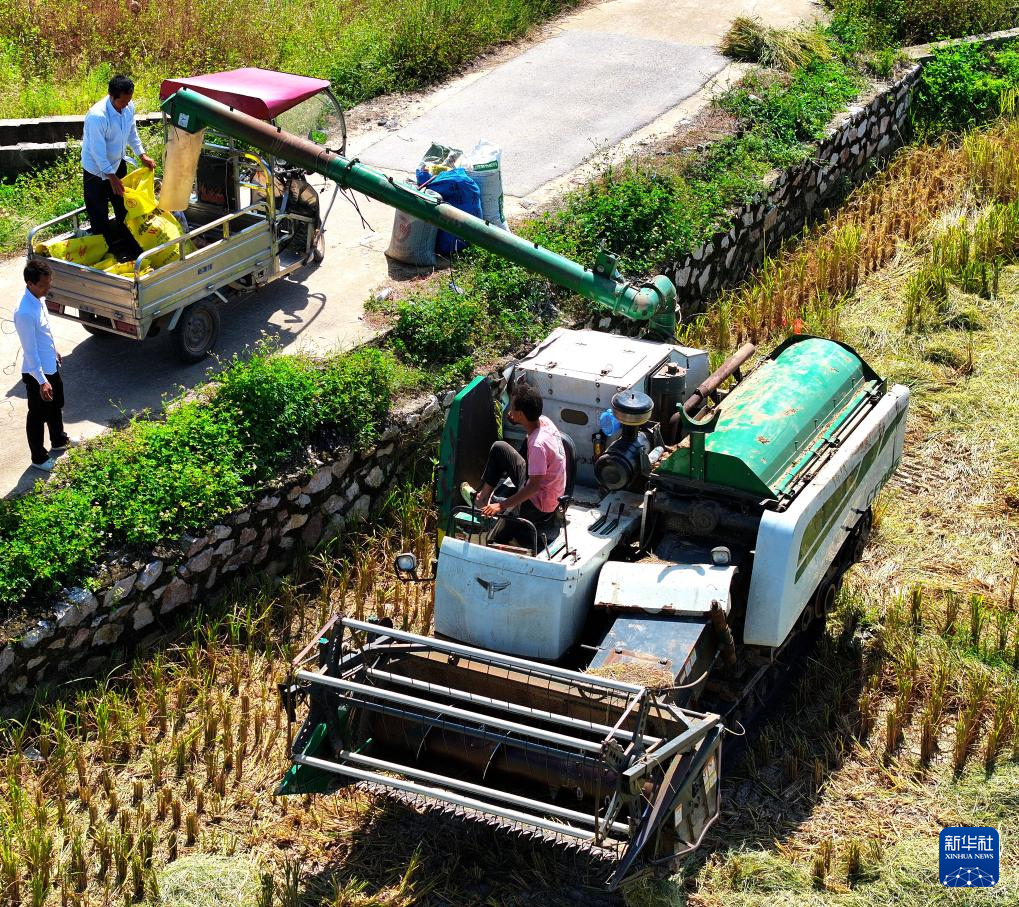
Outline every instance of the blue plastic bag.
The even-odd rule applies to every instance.
[[[437,174],[428,184],[428,188],[438,193],[448,203],[460,210],[480,218],[482,217],[481,195],[478,185],[465,169],[459,167]],[[439,231],[436,242],[436,253],[447,257],[467,246],[466,242],[444,231]]]

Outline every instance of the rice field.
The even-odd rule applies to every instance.
[[[738,761],[726,766],[723,816],[704,846],[670,879],[640,884],[618,897],[597,892],[586,867],[541,847],[519,845],[490,831],[458,828],[360,792],[293,799],[274,796],[294,731],[276,705],[291,660],[332,612],[386,616],[407,630],[427,630],[433,613],[429,587],[394,583],[390,564],[396,550],[415,550],[426,574],[430,570],[432,514],[425,490],[399,489],[378,524],[312,557],[282,585],[242,590],[189,622],[162,648],[63,691],[24,721],[4,721],[0,746],[0,903],[7,905],[257,905],[261,907],[476,904],[772,905],[926,905],[957,902],[937,884],[936,833],[947,824],[993,824],[1007,843],[1019,833],[1019,389],[1019,270],[1016,266],[1019,186],[1019,123],[1007,120],[958,144],[908,150],[839,212],[691,326],[686,338],[721,355],[748,338],[767,347],[797,327],[849,341],[881,372],[912,389],[906,460],[875,510],[875,533],[862,564],[851,572],[826,634]],[[968,892],[966,903],[1007,903],[1019,884],[1019,855],[1007,846],[998,892]]]
[[[936,835],[946,824],[991,825],[1010,837],[1019,831],[1019,592],[1019,399],[1015,378],[1019,373],[1019,280],[1014,205],[1019,184],[1016,156],[1019,123],[1007,121],[951,146],[906,151],[880,179],[862,188],[838,216],[766,268],[759,279],[732,294],[690,331],[734,345],[749,336],[769,342],[796,328],[837,337],[856,347],[881,374],[912,388],[905,460],[875,508],[875,531],[863,562],[850,575],[828,636],[780,716],[763,729],[742,766],[730,769],[728,790],[733,806],[704,856],[690,862],[678,880],[690,905],[930,905],[959,901],[937,883]],[[1014,851],[1003,859],[998,889],[966,892],[964,903],[1015,903],[1019,859]],[[940,283],[932,288],[917,278],[937,269]]]

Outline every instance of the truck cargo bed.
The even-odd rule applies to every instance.
[[[263,201],[194,228],[182,237],[142,253],[135,262],[134,277],[119,276],[61,259],[48,259],[54,279],[46,301],[51,314],[81,323],[89,327],[140,340],[146,338],[153,324],[162,318],[172,325],[174,315],[191,304],[209,296],[237,281],[249,278],[252,286],[260,285],[272,277],[275,261],[273,232]],[[29,235],[29,255],[39,232],[59,229],[63,222],[72,221],[76,229],[84,207],[38,227]],[[176,246],[180,259],[140,274],[150,258]],[[201,218],[203,211],[189,208],[188,217]],[[74,229],[52,238],[68,238],[74,235]]]

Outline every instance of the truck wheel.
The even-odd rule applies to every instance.
[[[182,314],[172,334],[175,350],[182,361],[192,364],[202,361],[214,346],[219,333],[220,317],[216,306],[203,299],[187,307]]]

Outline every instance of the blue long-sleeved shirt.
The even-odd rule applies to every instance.
[[[22,373],[32,375],[41,385],[47,381],[46,376],[58,372],[57,354],[44,300],[36,297],[26,288],[23,297],[14,314],[14,322],[23,350]]]
[[[94,175],[105,179],[118,170],[129,146],[139,157],[144,152],[135,121],[135,110],[133,102],[129,103],[122,112],[117,113],[108,96],[92,105],[85,117],[81,153],[82,168]]]

